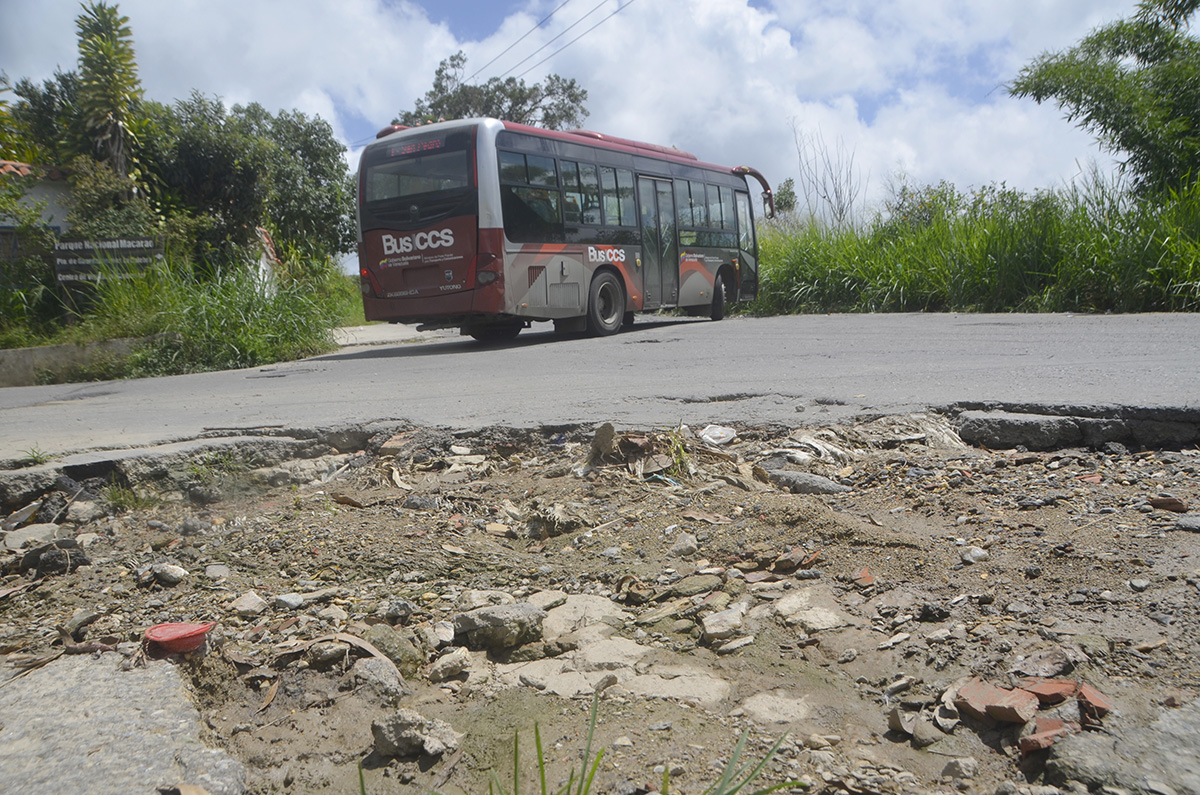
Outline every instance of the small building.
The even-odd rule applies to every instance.
[[[59,235],[66,233],[70,228],[66,219],[70,202],[71,186],[63,169],[35,165],[7,160],[0,160],[0,179],[35,177],[22,202],[31,206],[39,202],[44,203],[42,215],[47,225]],[[0,216],[0,258],[13,258],[19,253],[19,247],[13,219]]]

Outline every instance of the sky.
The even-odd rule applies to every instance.
[[[774,184],[801,176],[800,153],[823,153],[846,184],[856,186],[864,208],[878,207],[898,184],[922,185],[947,180],[965,190],[994,183],[1030,190],[1064,185],[1097,163],[1108,172],[1115,163],[1053,106],[1009,98],[1004,85],[1042,51],[1066,49],[1097,26],[1134,13],[1134,0],[542,0],[121,0],[119,10],[130,19],[140,76],[147,98],[169,103],[196,90],[232,104],[257,102],[273,112],[294,109],[326,119],[347,149],[351,167],[374,134],[428,90],[439,61],[462,49],[477,82],[515,74],[531,84],[553,73],[577,80],[588,92],[586,129],[682,148],[713,164],[755,166]],[[12,79],[43,79],[76,66],[76,2],[64,0],[0,0],[0,68]]]

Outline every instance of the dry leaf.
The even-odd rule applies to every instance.
[[[276,679],[272,684],[263,702],[256,711],[256,715],[266,710],[273,701],[279,688],[280,680]]]
[[[390,473],[391,481],[396,487],[407,491],[412,491],[413,487],[403,480],[399,470],[395,467],[390,467]]]
[[[338,492],[331,492],[330,497],[334,502],[359,509],[364,508],[363,504],[353,498]]]
[[[0,599],[29,590],[37,587],[41,584],[40,581],[35,581],[12,587],[0,589]]]

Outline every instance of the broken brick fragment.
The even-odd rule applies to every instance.
[[[1033,732],[1020,738],[1019,745],[1022,755],[1026,755],[1030,753],[1048,748],[1061,737],[1078,732],[1080,727],[1073,723],[1056,718],[1040,718],[1036,718]]]
[[[865,566],[855,575],[854,583],[857,587],[864,588],[873,585],[875,582],[875,577],[869,573],[869,568]]]
[[[1038,677],[1029,677],[1017,687],[1036,696],[1041,704],[1057,704],[1075,696],[1079,692],[1080,684],[1074,680]]]
[[[1034,717],[1039,707],[1038,697],[1031,692],[1021,689],[1012,690],[996,686],[973,677],[958,689],[954,701],[956,707],[963,712],[979,720],[1018,723],[1026,723]]]
[[[1093,718],[1100,718],[1112,711],[1115,707],[1109,700],[1094,687],[1085,683],[1081,683],[1079,689],[1078,696],[1080,704],[1087,716]]]
[[[808,554],[805,550],[797,546],[776,558],[771,567],[771,570],[777,573],[789,573],[794,571],[800,567]]]
[[[1039,699],[1033,694],[1021,689],[1001,690],[1001,695],[992,699],[985,707],[986,714],[994,720],[1012,723],[1026,723],[1036,715],[1039,705]]]
[[[994,685],[984,682],[977,678],[973,678],[957,690],[954,701],[956,707],[961,711],[977,719],[988,721],[993,720],[988,716],[987,709],[988,705],[1001,699],[1007,691]]]

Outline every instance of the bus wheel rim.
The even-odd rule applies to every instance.
[[[616,322],[620,313],[617,300],[616,289],[614,285],[606,281],[598,290],[599,315],[604,325],[609,328]]]

